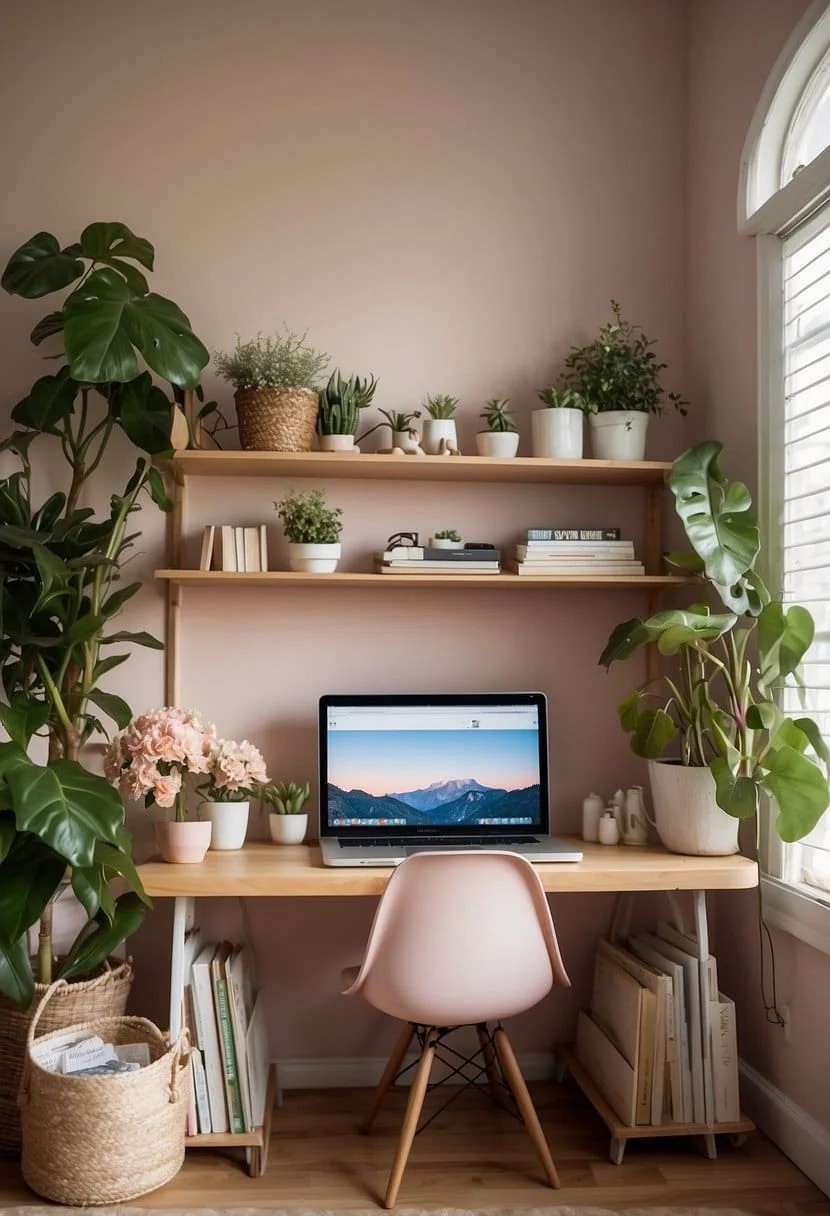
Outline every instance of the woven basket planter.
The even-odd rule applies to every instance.
[[[28,1030],[26,1062],[20,1092],[23,1147],[21,1169],[26,1183],[39,1195],[65,1205],[117,1204],[145,1194],[173,1179],[183,1165],[190,1064],[189,1037],[186,1030],[172,1047],[163,1033],[147,1019],[127,1017],[97,1019],[72,1027],[116,1045],[147,1043],[152,1063],[134,1072],[105,1076],[62,1075],[40,1066],[30,1054],[39,1015],[62,980],[43,997]],[[37,1038],[38,1049],[61,1035],[61,1031]]]
[[[41,1030],[45,1033],[63,1029],[73,1024],[101,1017],[116,1017],[124,1014],[133,978],[133,970],[130,962],[119,963],[113,959],[111,966],[92,980],[72,982],[55,992],[40,1019]],[[0,1152],[18,1152],[21,1144],[19,1111],[17,1100],[24,1065],[29,1028],[39,1004],[48,989],[47,985],[35,984],[35,999],[27,1010],[22,1010],[7,998],[0,996]]]
[[[234,396],[238,418],[240,442],[242,449],[264,451],[309,451],[312,445],[319,405],[319,395],[312,390],[299,388],[264,387],[253,389],[238,389]]]

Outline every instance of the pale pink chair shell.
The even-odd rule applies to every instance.
[[[416,853],[400,864],[388,882],[375,915],[363,963],[343,973],[345,995],[361,994],[371,1005],[399,1019],[429,1026],[456,1026],[502,1020],[529,1009],[547,995],[553,985],[571,986],[561,957],[549,906],[539,876],[525,858],[505,851],[460,851]]]

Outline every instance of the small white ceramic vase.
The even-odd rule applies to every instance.
[[[355,443],[354,435],[332,434],[330,435],[319,435],[319,447],[320,451],[329,452],[338,452],[359,453],[360,449]]]
[[[614,812],[613,810],[605,812],[599,820],[598,829],[598,839],[601,844],[610,845],[617,845],[619,842],[619,830]]]
[[[449,446],[458,447],[457,440],[456,423],[454,419],[440,419],[426,418],[422,425],[421,445],[427,454],[435,455],[439,454],[441,447],[441,441],[445,440]]]
[[[650,822],[645,805],[642,786],[633,786],[626,791],[623,815],[623,841],[624,845],[641,846],[648,842],[648,823]]]
[[[615,461],[642,461],[645,456],[646,436],[649,414],[643,411],[623,410],[589,414],[592,454],[595,459]]]
[[[210,850],[228,851],[240,849],[244,845],[249,817],[249,801],[226,802],[204,801],[199,809],[200,817],[212,824]]]
[[[299,844],[303,842],[307,830],[308,820],[308,813],[290,814],[282,814],[270,812],[268,818],[271,838],[274,843],[287,844]]]
[[[715,781],[708,767],[687,767],[680,764],[651,760],[648,765],[656,827],[660,840],[670,851],[694,856],[717,855],[729,855],[737,852],[739,821],[725,812],[717,805]]]
[[[420,445],[420,437],[416,429],[412,428],[411,430],[397,431],[392,432],[393,447],[399,448],[407,453],[416,453]]]
[[[335,571],[341,555],[342,547],[339,542],[334,544],[311,544],[289,543],[289,566],[292,571],[308,573],[330,573]]]
[[[538,457],[561,459],[581,459],[583,454],[583,413],[579,409],[546,407],[533,411],[531,419],[533,456]]]
[[[463,547],[463,542],[459,541],[455,541],[448,538],[441,538],[431,537],[429,543],[428,547],[438,549],[459,549]]]
[[[163,861],[178,864],[197,864],[203,861],[211,841],[212,825],[209,821],[183,821],[157,820],[154,825],[156,844]]]
[[[512,458],[517,456],[520,438],[518,432],[512,431],[497,432],[489,431],[484,431],[476,433],[476,449],[479,456],[494,458]]]
[[[599,794],[592,792],[583,799],[582,816],[582,839],[587,842],[597,842],[599,838],[598,832],[600,819],[604,809],[603,801]]]

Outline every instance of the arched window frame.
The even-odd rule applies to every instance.
[[[830,202],[830,146],[782,185],[782,172],[789,138],[810,99],[818,73],[824,73],[830,53],[830,4],[817,0],[806,11],[775,63],[753,117],[742,155],[738,203],[738,231],[756,238],[758,321],[758,455],[759,519],[764,539],[765,576],[772,587],[778,585],[783,564],[780,526],[783,482],[784,362],[784,239]],[[830,903],[807,894],[792,881],[791,855],[767,822],[762,825],[765,905],[770,923],[830,954]]]

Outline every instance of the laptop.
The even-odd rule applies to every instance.
[[[320,840],[324,864],[334,866],[389,866],[421,851],[478,848],[514,851],[534,862],[576,862],[583,858],[578,848],[549,834],[549,799],[545,695],[539,693],[463,695],[326,695],[319,702]]]

